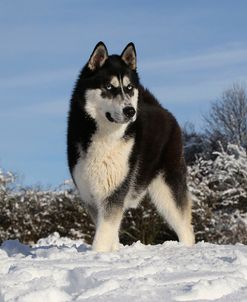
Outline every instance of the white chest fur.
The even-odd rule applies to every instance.
[[[96,134],[92,137],[92,142],[86,153],[80,152],[81,156],[73,171],[73,176],[80,193],[81,197],[84,202],[93,202],[99,203],[112,193],[121,183],[127,175],[129,170],[128,161],[134,142],[133,139],[126,140],[122,139],[116,139],[102,137]]]

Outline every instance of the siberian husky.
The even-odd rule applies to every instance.
[[[191,223],[191,203],[186,182],[186,167],[183,155],[183,150],[180,127],[172,114],[162,107],[152,94],[140,84],[137,71],[136,52],[134,44],[130,43],[126,46],[121,55],[109,55],[104,42],[98,42],[88,61],[82,70],[76,83],[71,99],[68,123],[68,134],[67,139],[69,168],[74,182],[86,207],[96,226],[96,232],[92,246],[93,250],[105,252],[119,250],[119,230],[124,211],[131,207],[137,207],[147,193],[159,212],[167,221],[177,234],[180,242],[189,246],[194,244],[194,235]]]

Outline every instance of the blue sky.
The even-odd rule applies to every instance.
[[[26,185],[56,186],[69,177],[66,159],[66,120],[71,91],[80,69],[84,65],[97,42],[101,40],[105,42],[110,53],[120,53],[128,42],[133,41],[136,46],[138,58],[138,70],[143,84],[151,90],[165,107],[172,111],[182,126],[187,121],[193,122],[199,130],[202,125],[202,115],[208,110],[210,103],[235,82],[247,83],[247,17],[247,1],[210,0],[164,1],[121,1],[71,0],[13,1],[1,0],[0,5],[0,130],[0,167],[6,170],[11,170],[20,175],[20,181]]]

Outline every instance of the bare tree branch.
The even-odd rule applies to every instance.
[[[247,147],[247,96],[246,89],[243,85],[237,84],[233,84],[232,88],[229,89],[223,92],[221,97],[214,102],[213,102],[210,110],[208,114],[204,116],[205,126],[205,131],[207,136],[210,140],[215,142],[216,140],[220,141],[224,143],[228,142],[236,144]]]

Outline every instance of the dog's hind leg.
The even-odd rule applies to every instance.
[[[113,251],[118,250],[119,246],[119,239],[118,235],[121,222],[123,214],[123,209],[120,207],[113,207],[107,210],[103,209],[102,210],[98,212],[96,228],[96,231],[92,247],[94,251],[101,252],[109,252]]]
[[[175,200],[171,190],[169,186],[165,182],[164,178],[160,175],[155,178],[149,187],[149,193],[152,201],[155,205],[159,213],[165,218],[168,223],[174,230],[178,236],[180,242],[188,246],[193,245],[195,241],[194,236],[193,228],[191,224],[191,202],[187,194],[187,199],[183,207],[178,207]]]

